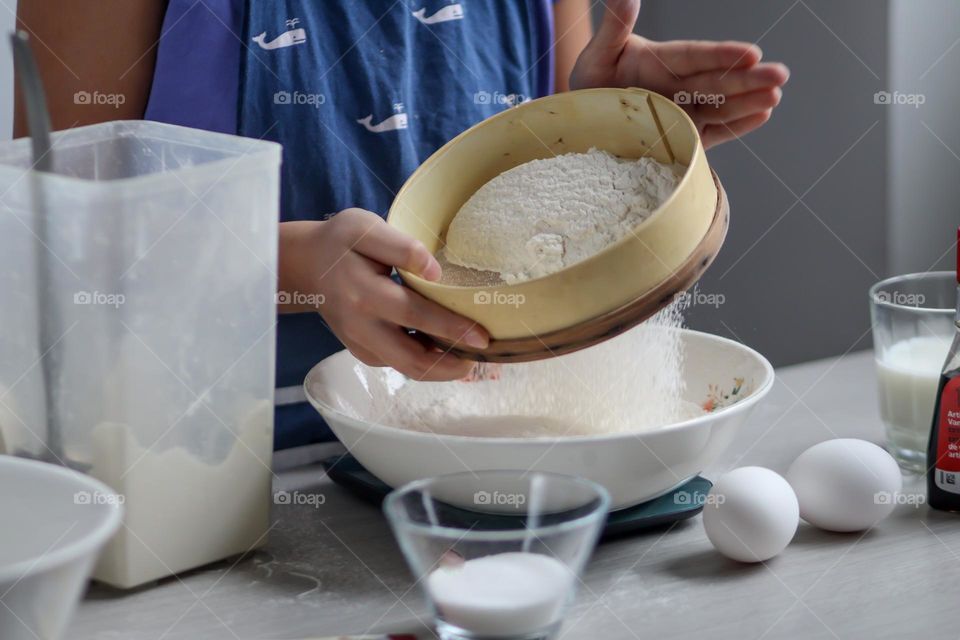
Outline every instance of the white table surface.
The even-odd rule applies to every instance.
[[[739,565],[716,554],[706,539],[699,517],[670,527],[602,544],[597,548],[561,635],[565,638],[708,638],[716,639],[956,637],[960,588],[960,517],[902,503],[891,517],[866,534],[827,534],[802,523],[794,541],[782,555],[765,564]],[[242,559],[223,562],[125,594],[94,585],[81,606],[67,635],[71,640],[298,639],[377,630],[408,631],[425,612],[424,603],[378,509],[362,502],[326,480],[317,464],[310,464],[279,473],[276,489],[320,492],[326,499],[321,507],[276,505],[269,546]],[[774,389],[758,407],[722,459],[703,474],[711,479],[736,466],[763,465],[783,473],[797,454],[814,443],[836,436],[882,441],[872,354],[861,353],[779,369]],[[924,494],[923,484],[916,480],[906,482],[905,492]]]

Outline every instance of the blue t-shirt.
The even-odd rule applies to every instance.
[[[518,102],[552,92],[552,12],[550,0],[375,0],[359,1],[337,0],[217,0],[194,4],[190,0],[171,0],[165,22],[147,118],[277,141],[284,147],[281,183],[281,220],[322,220],[347,207],[359,207],[385,215],[402,182],[435,150],[470,126]],[[276,446],[281,448],[333,438],[318,414],[306,403],[300,386],[308,370],[319,361],[343,347],[317,313],[281,315],[278,323]]]

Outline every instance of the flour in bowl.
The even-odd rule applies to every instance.
[[[666,165],[652,158],[622,159],[602,150],[591,149],[586,153],[569,153],[552,158],[530,161],[504,172],[481,187],[461,208],[449,226],[442,256],[446,262],[476,270],[495,272],[506,284],[513,284],[552,273],[590,257],[624,237],[649,216],[673,193],[685,169],[682,165]]]
[[[684,301],[680,299],[649,320],[621,335],[587,349],[547,360],[502,366],[499,379],[470,382],[414,382],[391,370],[385,393],[372,393],[372,413],[382,424],[416,431],[483,437],[547,438],[647,431],[703,414],[698,405],[684,399],[684,354],[680,328]]]

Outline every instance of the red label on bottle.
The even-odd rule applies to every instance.
[[[934,466],[935,479],[937,486],[946,491],[953,493],[960,493],[960,377],[952,377],[944,386],[939,401],[937,446]]]

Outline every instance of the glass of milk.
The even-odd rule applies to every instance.
[[[919,473],[926,472],[926,451],[941,369],[955,331],[956,278],[953,272],[944,271],[903,275],[881,281],[869,289],[875,358],[877,363],[880,409],[886,432],[888,449],[905,471]]]
[[[395,535],[418,583],[422,585],[436,621],[438,635],[444,640],[475,640],[489,638],[530,640],[554,637],[562,624],[563,615],[574,596],[579,577],[595,545],[609,509],[609,496],[604,488],[586,479],[550,473],[511,471],[479,471],[447,475],[415,481],[391,493],[383,505]]]

